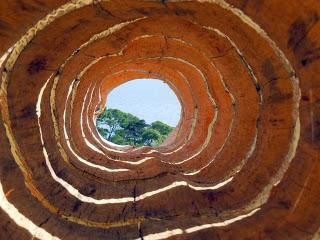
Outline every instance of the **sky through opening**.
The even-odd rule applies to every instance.
[[[118,109],[124,112],[130,113],[144,120],[149,124],[155,121],[161,121],[173,127],[175,127],[178,123],[180,118],[181,106],[177,97],[170,87],[164,81],[153,79],[137,79],[125,83],[117,87],[110,92],[108,96],[106,105],[107,109],[113,108],[114,109]]]

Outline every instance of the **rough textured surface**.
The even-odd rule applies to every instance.
[[[0,4],[1,79],[0,102],[0,239],[240,239],[320,239],[320,39],[320,2],[316,0],[267,0],[205,0],[201,1],[129,0],[58,0],[2,0]],[[135,78],[156,78],[167,82],[180,99],[182,106],[181,122],[165,145],[156,148],[119,146],[104,141],[95,130],[95,118],[104,107],[107,94],[116,86]]]

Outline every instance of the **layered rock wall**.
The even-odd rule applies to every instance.
[[[221,0],[178,1],[152,0],[58,0],[0,0],[0,51],[1,55],[0,130],[0,239],[245,239],[320,239],[320,20],[320,2],[316,0],[267,1]],[[102,139],[95,127],[95,118],[104,107],[107,94],[118,85],[137,78],[155,78],[165,81],[176,94],[182,105],[181,119],[175,133],[165,145],[156,148],[117,146]]]

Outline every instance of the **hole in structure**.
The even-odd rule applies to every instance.
[[[180,103],[176,95],[170,87],[164,81],[155,79],[136,79],[125,83],[115,88],[108,94],[107,99],[106,107],[97,118],[96,125],[98,131],[102,137],[108,141],[121,145],[144,146],[158,146],[174,139],[174,133],[170,134],[180,121],[181,107]],[[168,140],[165,140],[170,136]]]

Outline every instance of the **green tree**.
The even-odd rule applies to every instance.
[[[128,141],[130,145],[138,146],[143,145],[143,142],[142,135],[144,131],[145,127],[149,126],[145,123],[145,120],[143,120],[136,118],[138,119],[130,119],[126,125],[125,125],[123,130],[124,138]]]
[[[124,137],[119,134],[115,134],[111,139],[110,141],[117,144],[122,145],[129,145],[129,143]]]
[[[144,144],[144,145],[149,146],[153,146],[157,145],[157,144],[162,137],[162,135],[156,130],[151,128],[147,128],[143,131],[142,136],[142,140]]]
[[[151,128],[157,130],[162,134],[160,135],[168,135],[173,129],[174,128],[160,121],[156,121],[151,124]]]
[[[96,121],[97,129],[103,138],[114,143],[121,145],[127,145],[140,146],[144,145],[149,146],[156,146],[161,145],[171,131],[174,128],[160,121],[155,121],[150,125],[146,124],[145,120],[139,118],[129,113],[123,112],[117,109],[106,109],[98,116]]]
[[[100,134],[104,139],[108,140],[108,136],[109,134],[108,130],[100,126],[97,126],[97,129]]]
[[[125,123],[127,119],[126,113],[123,112],[117,109],[110,109],[106,110],[106,109],[98,116],[97,121],[98,130],[103,137],[107,140],[110,141],[113,136],[115,135],[116,131],[122,128]]]

